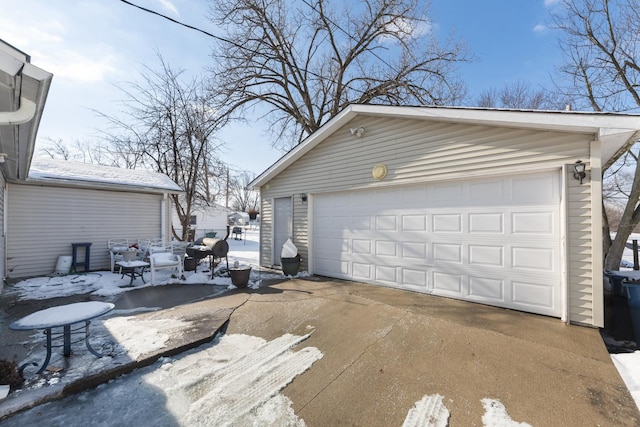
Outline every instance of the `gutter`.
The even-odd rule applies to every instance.
[[[14,111],[8,112],[0,112],[0,125],[18,125],[26,123],[33,119],[36,113],[37,108],[35,103],[31,101],[24,97],[20,97],[20,105],[19,109]]]

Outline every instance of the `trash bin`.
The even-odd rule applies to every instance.
[[[195,271],[196,269],[197,261],[195,258],[191,257],[186,257],[184,260],[184,270],[187,271]]]
[[[284,276],[294,276],[298,273],[300,265],[301,258],[299,254],[294,257],[290,258],[281,258],[281,265]]]
[[[627,293],[628,304],[635,336],[636,346],[640,348],[640,283],[623,283],[623,287],[624,287]]]

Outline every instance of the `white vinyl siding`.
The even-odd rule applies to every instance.
[[[7,275],[10,279],[50,274],[54,271],[58,256],[72,255],[71,243],[91,242],[90,257],[90,270],[109,270],[109,259],[107,245],[109,239],[126,238],[134,242],[139,238],[158,238],[166,236],[167,229],[162,230],[162,194],[150,194],[74,188],[17,184],[11,183],[9,187],[8,220],[10,227],[7,233],[7,251],[9,255],[7,262]]]
[[[568,273],[569,305],[569,318],[572,322],[590,324],[594,316],[593,261],[592,219],[591,188],[587,179],[583,185],[573,178],[573,166],[568,166],[567,187],[568,224],[567,235],[567,255],[568,259],[567,268]]]

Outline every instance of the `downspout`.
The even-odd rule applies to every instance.
[[[167,197],[167,193],[165,192],[164,191],[161,203],[161,239],[163,243],[167,243],[169,242],[165,242],[166,231],[167,227],[166,220],[166,213]]]

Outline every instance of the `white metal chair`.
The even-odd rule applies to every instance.
[[[110,271],[114,273],[115,262],[122,259],[121,253],[129,249],[128,239],[108,239],[108,246],[110,257]]]
[[[178,277],[182,277],[183,273],[183,265],[181,257],[169,251],[153,251],[149,253],[149,260],[151,275],[151,284],[155,285],[156,283],[155,278],[156,270],[163,269],[172,269],[172,274],[174,274]]]

